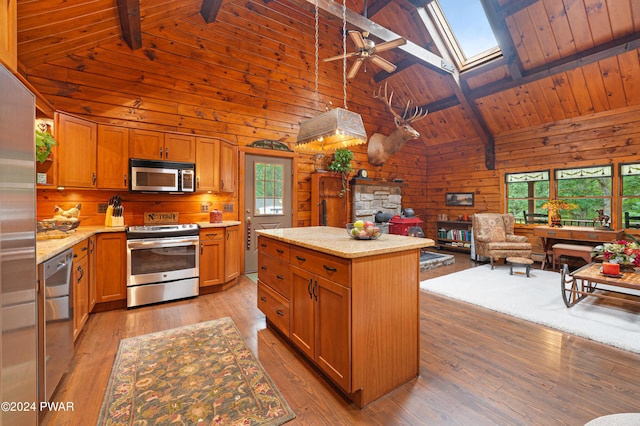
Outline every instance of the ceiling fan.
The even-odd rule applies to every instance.
[[[354,78],[364,62],[366,67],[366,61],[370,61],[377,66],[381,68],[388,73],[390,73],[396,70],[396,65],[377,55],[377,53],[384,51],[406,44],[406,39],[400,38],[376,45],[374,41],[368,38],[369,32],[366,31],[362,32],[351,30],[348,33],[352,40],[356,48],[355,52],[346,53],[325,59],[322,61],[327,62],[350,57],[356,57],[356,60],[350,69],[347,75],[348,80]]]

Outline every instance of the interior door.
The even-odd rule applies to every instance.
[[[245,157],[245,226],[244,239],[245,253],[244,257],[245,273],[252,273],[257,271],[257,237],[256,230],[292,227],[292,160],[288,158],[273,157],[248,154]]]

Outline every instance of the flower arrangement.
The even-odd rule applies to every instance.
[[[551,199],[543,204],[541,207],[543,209],[552,211],[565,210],[570,210],[578,207],[576,204],[567,202],[563,200],[555,199]]]
[[[632,265],[640,267],[640,244],[625,240],[616,240],[616,241],[596,246],[591,254],[592,258],[598,256],[602,256],[603,260],[610,263],[616,263],[622,265]]]
[[[540,208],[548,210],[549,225],[552,226],[562,227],[561,222],[561,217],[559,213],[560,210],[568,210],[572,209],[577,208],[577,204],[567,202],[563,200],[555,199],[551,199],[543,204]]]

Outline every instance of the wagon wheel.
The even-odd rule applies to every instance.
[[[568,265],[564,263],[561,273],[561,289],[563,300],[567,308],[568,308],[574,305],[587,296],[586,295],[578,293],[578,286],[577,279],[570,275]],[[593,288],[588,291],[592,292]]]

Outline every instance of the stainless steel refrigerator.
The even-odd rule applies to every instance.
[[[37,377],[38,371],[37,350],[36,259],[36,234],[35,143],[35,97],[13,74],[0,64],[0,264],[1,322],[2,336],[0,342],[0,402],[4,404],[0,413],[0,426],[37,424]]]

